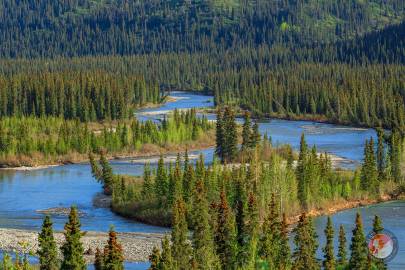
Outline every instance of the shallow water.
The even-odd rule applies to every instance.
[[[44,215],[35,211],[55,207],[69,207],[73,204],[77,205],[83,213],[81,220],[83,230],[102,231],[107,231],[113,223],[117,231],[128,232],[164,232],[168,229],[148,225],[128,220],[112,213],[109,209],[94,207],[93,202],[94,196],[101,191],[100,185],[92,178],[89,164],[76,164],[31,171],[0,171],[0,227],[39,230]],[[355,161],[347,166],[352,167],[362,160],[363,146],[365,139],[376,135],[372,129],[361,129],[306,121],[262,120],[260,124],[260,131],[263,135],[266,131],[272,138],[273,144],[282,144],[289,143],[297,150],[301,133],[305,133],[309,145],[316,144],[319,151],[327,151],[331,153]],[[400,243],[400,251],[390,266],[397,267],[405,265],[405,254],[404,245],[400,242],[405,239],[405,202],[394,202],[396,203],[381,204],[359,209],[364,215],[367,231],[371,224],[370,220],[374,214],[378,214],[382,217],[386,227],[397,235]],[[170,102],[157,109],[146,109],[137,113],[137,117],[141,119],[159,119],[160,115],[142,115],[146,112],[172,110],[176,108],[185,108],[213,106],[212,97],[176,92],[172,95],[179,97],[186,97],[175,102]],[[130,160],[116,160],[112,162],[114,172],[135,175],[141,175],[143,171],[143,163],[135,163]],[[356,210],[350,210],[333,215],[334,222],[344,223],[350,232]],[[56,230],[62,230],[67,217],[52,216]],[[318,235],[323,236],[324,217],[315,219]],[[146,269],[149,264],[141,263],[126,264],[126,269]],[[213,148],[202,151],[208,164],[212,161]],[[215,115],[209,115],[209,119],[215,119]],[[322,247],[324,237],[320,237]],[[152,166],[156,166],[155,162]]]
[[[399,247],[397,255],[388,263],[389,269],[405,269],[405,201],[395,201],[393,202],[379,203],[379,204],[356,208],[339,212],[331,216],[334,225],[335,237],[335,252],[337,252],[337,248],[339,227],[342,224],[345,228],[349,251],[349,244],[350,244],[355,221],[356,213],[360,211],[363,221],[365,235],[371,232],[374,216],[376,215],[380,216],[383,222],[383,227],[393,233],[398,240],[398,245]],[[320,245],[318,249],[318,258],[322,258],[321,248],[325,245],[324,229],[326,225],[327,217],[319,217],[314,219],[314,223],[319,239]]]

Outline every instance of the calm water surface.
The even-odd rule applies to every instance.
[[[0,227],[39,230],[44,216],[36,211],[53,207],[69,207],[73,204],[77,205],[83,213],[81,220],[83,230],[102,231],[107,231],[112,223],[118,231],[127,232],[167,232],[167,229],[148,225],[128,220],[114,214],[108,209],[95,207],[92,200],[101,190],[100,185],[92,178],[89,164],[74,164],[33,171],[0,171]],[[266,133],[272,137],[273,144],[290,144],[297,150],[301,133],[305,132],[309,145],[317,144],[318,151],[325,151],[353,161],[348,166],[355,166],[361,161],[364,141],[371,136],[375,136],[375,132],[370,129],[360,129],[342,126],[302,121],[270,120],[262,120],[260,124],[260,133]],[[376,205],[357,209],[362,212],[367,232],[370,228],[372,218],[376,213],[382,217],[385,227],[395,233],[399,240],[400,248],[397,256],[389,266],[393,269],[403,269],[405,265],[405,249],[402,241],[405,241],[405,202],[395,202]],[[175,92],[171,94],[181,99],[175,102],[169,102],[159,108],[147,109],[138,112],[136,116],[142,120],[149,119],[158,120],[168,111],[178,108],[185,109],[195,107],[199,108],[213,106],[213,97]],[[143,164],[130,162],[129,160],[112,161],[114,172],[136,175],[141,175],[143,171]],[[334,215],[333,219],[336,225],[344,224],[349,233],[352,228],[356,210],[348,210]],[[323,232],[325,221],[324,216],[315,220],[317,230],[320,237],[321,247],[323,244]],[[67,217],[53,216],[55,230],[62,230]],[[126,265],[126,269],[147,269],[148,263],[131,263]],[[212,161],[213,148],[202,151],[208,164]],[[215,119],[215,115],[208,115],[208,119]],[[151,112],[160,111],[157,115]]]

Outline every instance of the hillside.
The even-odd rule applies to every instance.
[[[290,47],[349,39],[399,22],[404,19],[404,3],[400,0],[385,1],[381,0],[343,0],[335,1],[327,0],[309,1],[217,0],[205,1],[159,0],[155,1],[93,0],[82,0],[60,1],[47,0],[39,1],[21,0],[23,1],[0,1],[0,57],[39,57],[97,55],[124,55],[149,52],[185,52],[206,51],[247,46],[281,44]]]

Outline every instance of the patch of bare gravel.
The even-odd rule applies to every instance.
[[[118,233],[118,239],[123,248],[125,261],[133,262],[142,261],[148,261],[148,257],[151,253],[154,246],[160,247],[161,241],[164,236],[163,234],[147,233]],[[27,243],[30,251],[34,252],[38,249],[38,244],[37,240],[38,232],[34,231],[0,228],[0,250],[12,253],[12,252],[17,251],[22,252],[21,243]],[[85,258],[88,263],[94,262],[94,254],[97,247],[99,247],[102,251],[107,242],[108,236],[108,232],[93,232],[89,231],[84,234],[82,241],[85,252]],[[55,232],[55,237],[58,247],[62,245],[64,241],[63,233],[59,232]]]

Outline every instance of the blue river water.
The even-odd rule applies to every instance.
[[[152,226],[129,220],[116,215],[107,208],[101,208],[94,205],[93,199],[101,190],[100,185],[92,178],[89,164],[73,164],[31,171],[0,171],[0,227],[22,229],[39,230],[44,215],[36,211],[56,207],[70,207],[73,203],[85,214],[81,217],[82,229],[94,231],[107,231],[112,223],[119,232],[168,232],[167,228]],[[376,137],[373,129],[363,129],[306,121],[290,121],[273,119],[260,121],[260,131],[263,135],[266,131],[272,138],[273,144],[291,144],[294,148],[298,148],[301,133],[304,132],[310,145],[316,144],[318,151],[325,151],[350,161],[348,166],[356,166],[362,158],[364,140],[371,136]],[[389,265],[391,269],[405,269],[405,202],[397,202],[385,203],[340,212],[332,216],[337,232],[339,224],[343,224],[346,228],[350,239],[356,211],[360,211],[363,215],[366,232],[370,230],[373,216],[377,214],[382,217],[385,227],[394,233],[398,237],[400,248],[397,256]],[[213,97],[175,92],[171,96],[179,98],[176,102],[169,102],[158,108],[143,110],[138,112],[137,117],[143,119],[154,119],[159,118],[159,111],[163,114],[176,108],[208,107],[213,105]],[[115,172],[133,175],[141,175],[143,171],[143,163],[129,160],[113,160],[112,165]],[[326,217],[315,218],[315,223],[320,242],[320,248],[324,243],[323,231]],[[52,216],[56,230],[62,230],[67,217]],[[144,269],[148,268],[148,263],[126,263],[126,269]],[[213,148],[202,151],[208,163],[213,159]],[[210,120],[216,117],[210,115]]]

